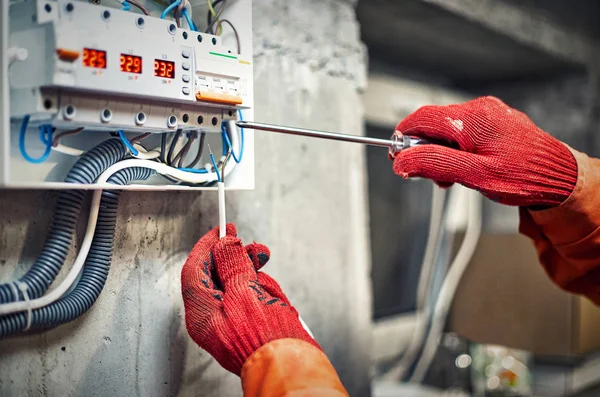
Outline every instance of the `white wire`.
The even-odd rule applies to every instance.
[[[424,254],[421,270],[417,292],[417,298],[415,316],[415,328],[413,332],[411,340],[401,358],[400,361],[387,371],[382,377],[383,380],[402,380],[405,376],[407,371],[414,362],[424,340],[426,335],[430,313],[429,305],[427,305],[427,293],[431,279],[431,275],[438,245],[442,224],[446,191],[433,184],[431,204],[431,212],[429,226],[428,237]]]
[[[39,298],[27,301],[19,301],[0,305],[0,315],[4,315],[17,312],[24,311],[30,309],[35,309],[49,305],[59,299],[69,289],[76,279],[86,260],[92,242],[97,221],[102,190],[95,190],[93,196],[84,239],[77,257],[71,269],[67,275],[57,287],[45,295]],[[112,173],[109,176],[105,171],[100,178],[106,177],[105,182]]]
[[[137,143],[133,143],[134,148],[138,150],[138,154],[136,155],[131,154],[133,155],[132,156],[139,159],[150,160],[158,158],[160,155],[160,151],[156,148],[152,150],[148,151],[141,145]]]
[[[58,144],[57,146],[53,146],[52,149],[54,151],[73,156],[80,156],[85,152],[82,150],[78,149],[67,146],[62,144]]]
[[[74,264],[67,275],[58,286],[47,294],[39,298],[27,301],[19,301],[0,305],[0,315],[4,315],[12,313],[24,311],[30,309],[36,309],[51,304],[60,298],[70,288],[77,278],[85,262],[91,246],[98,217],[102,190],[95,190],[93,195],[91,207],[88,219],[88,223],[81,247]],[[112,175],[121,170],[132,167],[142,167],[152,169],[161,174],[167,175],[183,181],[196,184],[200,183],[213,182],[217,180],[216,173],[198,174],[179,170],[175,168],[163,164],[148,160],[132,159],[127,159],[119,162],[113,165],[101,174],[96,183],[101,184],[105,183]],[[231,160],[225,167],[225,174],[229,173],[235,166]]]
[[[468,266],[476,247],[481,233],[482,223],[482,218],[481,197],[479,193],[473,190],[469,190],[467,203],[468,205],[468,216],[467,227],[463,241],[443,283],[437,300],[434,309],[432,317],[431,328],[421,355],[410,381],[418,383],[422,382],[433,359],[442,336],[448,312],[458,286],[463,275]]]
[[[134,148],[138,150],[138,154],[133,156],[140,159],[145,159],[149,160],[158,158],[160,156],[160,152],[157,150],[158,148],[148,151],[139,143],[133,143]],[[65,154],[73,156],[81,156],[85,151],[78,149],[61,144],[56,145],[58,146],[53,146],[52,150]]]
[[[225,186],[224,182],[217,182],[218,192],[218,206],[219,228],[219,237],[222,238],[226,236],[226,218],[225,195]]]

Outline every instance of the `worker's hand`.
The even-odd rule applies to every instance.
[[[235,226],[228,224],[226,237],[220,239],[217,227],[200,239],[190,254],[182,270],[182,290],[186,315],[186,324],[189,335],[199,346],[208,352],[226,369],[238,375],[246,359],[255,351],[267,342],[284,338],[294,338],[303,340],[319,348],[318,344],[304,329],[300,323],[298,313],[292,306],[276,281],[266,274],[258,271],[269,259],[269,251],[266,246],[254,243],[244,248],[236,235]]]
[[[441,145],[423,145],[400,152],[394,159],[394,172],[405,177],[422,177],[430,179],[445,187],[458,183],[477,190],[490,199],[504,204],[520,206],[555,206],[560,204],[573,192],[577,179],[577,164],[571,152],[564,144],[540,129],[523,113],[509,107],[499,99],[492,97],[483,97],[462,104],[446,106],[424,106],[399,123],[396,130],[404,134],[424,138]]]

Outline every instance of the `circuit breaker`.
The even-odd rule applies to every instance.
[[[3,134],[1,185],[9,187],[67,187],[60,181],[77,158],[52,150],[46,161],[33,163],[22,153],[24,145],[32,156],[40,156],[49,146],[41,131],[54,131],[54,144],[61,131],[78,130],[77,134],[65,135],[65,140],[77,150],[88,150],[104,140],[123,134],[131,138],[145,133],[144,147],[166,150],[164,141],[177,146],[178,152],[193,137],[186,153],[201,149],[199,135],[221,156],[225,154],[223,133],[244,135],[235,139],[234,153],[244,151],[243,160],[238,162],[227,179],[227,188],[242,189],[252,188],[254,184],[253,136],[251,131],[238,131],[232,121],[242,118],[252,119],[253,97],[251,0],[229,1],[221,16],[228,24],[219,25],[219,32],[209,32],[183,24],[178,25],[172,16],[150,1],[146,2],[150,15],[91,2],[67,0],[33,0],[3,5],[3,19],[8,21],[8,40],[3,40],[2,54],[7,57],[8,73],[3,88],[8,89],[10,124],[10,133]],[[163,178],[151,178],[146,187],[188,189],[208,186],[181,185]],[[203,150],[201,166],[208,162],[208,150]],[[25,118],[27,131],[22,132]],[[180,136],[178,142],[174,142],[174,135]]]

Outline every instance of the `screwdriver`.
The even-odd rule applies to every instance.
[[[235,123],[240,128],[244,128],[274,132],[325,139],[358,143],[374,146],[384,147],[388,148],[390,155],[393,156],[401,151],[411,147],[431,143],[423,139],[404,135],[400,131],[396,131],[389,140],[369,137],[352,135],[322,131],[283,126],[240,120]]]

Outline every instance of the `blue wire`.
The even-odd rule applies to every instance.
[[[41,157],[37,158],[33,158],[30,156],[28,154],[25,147],[25,141],[26,133],[30,117],[30,116],[26,114],[21,125],[19,136],[19,147],[21,154],[25,160],[31,163],[38,164],[44,162],[48,158],[51,151],[52,145],[52,128],[48,125],[44,125],[40,126],[40,138],[41,142],[45,144],[46,148],[44,152]]]
[[[186,8],[184,8],[182,12],[182,13],[186,20],[189,26],[192,31],[197,31],[197,29],[194,23],[190,17],[188,12]]]
[[[169,5],[163,12],[160,17],[160,19],[164,19],[170,12],[180,5],[180,3],[184,0],[176,0],[176,1]]]
[[[213,153],[210,153],[210,158],[214,168],[217,175],[217,181],[220,182],[221,182],[221,176],[216,163]]]
[[[131,10],[131,6],[130,5],[127,1],[123,1],[122,3],[123,7],[120,9],[125,11],[129,11]]]
[[[125,136],[123,130],[119,130],[118,133],[120,138],[125,145],[134,156],[137,156],[139,153],[139,151],[133,147],[133,146]]]
[[[204,168],[202,169],[189,168],[178,168],[178,170],[179,170],[192,173],[201,174],[205,174],[209,172]]]
[[[227,136],[226,125],[224,121],[221,126],[222,149],[222,155],[225,156],[226,156],[228,151],[229,145],[228,147],[226,138]]]
[[[40,140],[43,144],[48,145],[52,145],[52,132],[53,128],[52,125],[48,124],[42,124],[44,125],[40,125],[39,129],[40,135]]]
[[[235,155],[232,149],[232,156],[235,162],[239,164],[242,161],[244,149],[244,129],[240,127],[240,141],[241,139],[239,157]],[[227,132],[225,122],[222,125],[222,138],[224,142],[223,147],[223,155],[226,155],[228,150],[232,146]],[[243,120],[241,113],[241,111],[238,111],[240,120]]]

